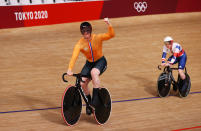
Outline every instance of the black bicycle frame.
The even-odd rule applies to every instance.
[[[170,66],[168,66],[164,68],[163,72],[166,72],[168,75],[168,80],[171,79],[173,83],[174,84],[178,86],[178,82],[176,82],[172,74],[172,70],[177,70],[180,68],[170,68]],[[158,69],[161,70],[160,64],[159,66],[158,64]],[[185,68],[185,72],[187,73],[186,66]]]
[[[84,77],[84,76],[80,74],[73,74],[74,78],[75,76],[76,78],[75,88],[77,88],[81,94],[81,95],[83,98],[87,106],[92,107],[90,108],[94,109],[89,103],[89,102],[80,84],[80,82],[83,82],[84,83],[83,79],[82,81],[82,77]],[[62,77],[62,78],[64,82],[69,82],[65,79],[65,75],[67,75],[67,73],[64,73]]]

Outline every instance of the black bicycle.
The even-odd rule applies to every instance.
[[[185,66],[185,71],[186,79],[184,80],[181,79],[179,74],[178,73],[178,78],[176,82],[175,80],[172,73],[173,70],[178,70],[178,68],[171,68],[168,66],[166,67],[165,67],[163,71],[159,76],[157,81],[157,85],[158,93],[160,97],[165,97],[169,95],[170,91],[171,85],[173,85],[173,90],[175,91],[179,90],[179,96],[181,97],[185,97],[189,94],[191,86],[191,83],[190,76],[188,75],[186,67]],[[161,70],[161,68],[162,67],[158,66],[158,69]]]
[[[110,115],[111,109],[111,98],[109,93],[107,89],[105,88],[100,88],[100,90],[98,92],[98,96],[100,100],[100,103],[96,108],[91,105],[88,100],[86,96],[81,87],[80,82],[84,82],[82,79],[84,76],[79,73],[80,74],[73,74],[74,77],[76,77],[76,81],[75,86],[68,86],[66,89],[62,98],[62,115],[64,120],[68,126],[71,126],[77,123],[80,117],[82,108],[82,99],[83,98],[86,104],[87,107],[88,105],[91,109],[93,113],[94,117],[98,124],[102,125],[103,124],[108,120]],[[67,74],[68,73],[64,73],[62,77],[62,78],[64,82],[68,82],[65,78],[65,77]],[[80,97],[82,96],[82,98]]]

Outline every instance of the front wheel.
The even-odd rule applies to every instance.
[[[171,86],[171,80],[168,75],[168,74],[163,72],[163,73],[160,74],[157,81],[157,87],[158,93],[160,97],[165,97],[169,95]]]
[[[72,125],[76,124],[80,117],[82,108],[82,101],[81,96],[79,91],[76,87],[72,86],[71,86],[65,90],[62,100],[62,115],[64,120],[68,126],[72,126]]]

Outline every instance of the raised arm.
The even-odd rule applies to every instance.
[[[108,18],[104,18],[105,23],[108,25],[108,32],[103,34],[100,34],[101,39],[103,40],[107,40],[115,36],[114,30],[111,24],[112,23],[110,23]]]

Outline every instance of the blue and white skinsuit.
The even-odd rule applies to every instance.
[[[171,49],[168,49],[164,44],[163,48],[162,61],[162,63],[165,63],[167,53],[170,53],[171,51],[172,54],[173,55],[168,58],[169,63],[173,65],[174,64],[178,63],[178,68],[183,70],[185,67],[187,59],[187,56],[185,52],[182,48],[181,45],[175,42],[173,42]]]

